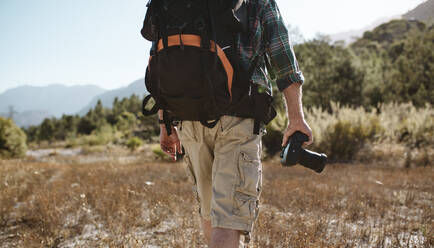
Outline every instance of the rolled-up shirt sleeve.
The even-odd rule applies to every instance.
[[[282,91],[293,83],[298,83],[302,84],[304,81],[304,77],[302,72],[299,67],[293,48],[288,36],[288,30],[286,28],[275,0],[269,0],[265,7],[263,14],[262,22],[264,29],[264,38],[265,50],[270,60],[271,66],[276,78],[276,83],[279,90]]]

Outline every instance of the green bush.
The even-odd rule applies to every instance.
[[[314,141],[313,145],[307,148],[320,152],[326,153],[332,161],[348,161],[356,159],[359,151],[366,152],[372,144],[385,144],[403,146],[410,150],[422,149],[425,153],[429,153],[430,147],[434,147],[434,110],[430,104],[426,104],[424,108],[416,108],[412,103],[396,104],[398,103],[381,104],[375,109],[369,111],[362,107],[354,108],[331,102],[331,111],[326,111],[319,107],[304,110],[307,122],[313,130]],[[267,134],[263,138],[263,143],[267,157],[274,156],[279,150],[282,138],[282,133],[286,126],[287,120],[283,109],[278,111],[278,115],[271,123],[267,125]]]
[[[374,142],[382,136],[383,136],[384,130],[377,112],[375,110],[367,111],[361,107],[357,108],[343,107],[338,104],[331,102],[332,112],[323,111],[321,108],[313,108],[306,111],[306,118],[313,131],[314,139],[314,143],[311,149],[326,153],[332,161],[347,161],[352,160],[357,153],[363,146],[369,142]]]
[[[137,120],[136,116],[132,113],[128,112],[122,112],[117,118],[117,122],[116,126],[118,130],[125,134],[126,137],[130,136],[133,130],[136,126],[137,124]]]
[[[424,108],[416,108],[412,103],[402,104],[390,103],[392,104],[383,104],[379,106],[380,112],[379,117],[381,124],[385,127],[384,138],[387,142],[399,143],[403,143],[410,147],[434,147],[434,109],[430,104],[426,104]]]
[[[67,146],[71,147],[82,146],[97,146],[104,145],[108,144],[112,142],[115,143],[120,139],[121,133],[116,131],[116,129],[112,126],[108,124],[105,124],[92,132],[91,134],[79,136],[80,137],[72,136],[68,137],[67,142]]]
[[[422,108],[417,108],[411,103],[400,104],[392,103],[379,105],[376,110],[367,111],[363,108],[356,108],[342,107],[338,104],[332,103],[332,112],[323,111],[321,108],[315,108],[305,111],[307,120],[312,128],[314,135],[314,140],[313,148],[319,151],[328,153],[329,157],[335,160],[353,160],[355,154],[366,145],[375,143],[392,144],[402,144],[410,149],[417,148],[432,147],[434,144],[434,110],[431,105],[427,104]]]
[[[372,141],[377,131],[377,127],[375,123],[368,120],[368,123],[353,123],[347,120],[339,120],[326,130],[324,134],[325,138],[319,145],[318,149],[324,150],[328,155],[331,160],[336,160],[345,161],[352,160],[357,153],[368,141]]]
[[[131,138],[126,142],[126,146],[132,151],[134,151],[138,148],[143,145],[143,141],[139,138],[137,137],[133,137]]]
[[[26,136],[24,132],[9,119],[5,119],[0,117],[0,158],[6,158],[23,157],[25,154],[27,149],[26,142]]]

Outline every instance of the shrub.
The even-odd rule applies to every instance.
[[[131,135],[132,131],[136,126],[137,124],[137,120],[136,116],[132,113],[128,112],[123,112],[118,116],[116,120],[117,120],[116,126],[118,130],[122,132],[125,136],[125,137],[129,137]]]
[[[356,124],[350,122],[352,121],[344,120],[338,120],[337,122],[327,129],[324,135],[325,137],[323,141],[320,145],[321,149],[323,149],[328,154],[330,159],[335,160],[351,160],[372,136],[370,134],[371,131],[369,125],[364,125],[360,123]]]
[[[308,149],[326,153],[331,160],[346,160],[344,161],[352,160],[360,149],[370,142],[374,142],[384,135],[384,127],[381,122],[381,117],[375,110],[367,111],[361,107],[357,108],[343,107],[338,104],[331,102],[331,112],[326,111],[321,108],[312,108],[305,111],[306,115],[306,119],[312,129],[314,138],[314,144]],[[276,119],[271,122],[267,127],[267,134],[263,138],[263,143],[266,150],[267,156],[273,156],[279,151],[282,137],[282,132],[286,126],[287,120],[284,113],[280,112]]]
[[[131,138],[126,142],[126,146],[132,151],[134,151],[139,147],[143,145],[143,141],[139,138],[137,137],[133,137]]]
[[[314,140],[313,149],[327,154],[331,160],[352,160],[359,150],[368,142],[374,142],[381,136],[384,131],[377,113],[375,110],[369,112],[361,107],[357,108],[343,107],[335,103],[331,103],[332,111],[328,112],[324,111],[320,108],[315,108],[305,111],[307,120],[313,130]]]
[[[26,136],[24,132],[9,119],[5,119],[0,117],[0,157],[5,158],[23,157],[25,154],[27,149],[26,142]]]
[[[121,135],[119,132],[116,132],[116,129],[110,125],[106,124],[96,129],[90,134],[77,137],[73,136],[69,137],[67,141],[67,146],[71,147],[80,146],[97,146],[104,145],[108,144],[112,142],[117,142]]]
[[[385,128],[384,139],[390,142],[403,143],[410,147],[421,147],[434,146],[434,110],[430,104],[426,104],[424,108],[416,108],[412,103],[400,104],[393,103],[389,104],[383,104],[379,106],[380,112],[379,117],[380,121]]]

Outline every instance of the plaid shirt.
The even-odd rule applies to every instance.
[[[254,83],[261,85],[267,89],[271,95],[272,86],[265,73],[265,67],[264,54],[266,54],[270,61],[272,70],[276,77],[276,83],[279,90],[283,90],[293,83],[304,83],[304,77],[299,68],[298,63],[288,36],[288,32],[286,28],[275,0],[246,0],[248,5],[249,23],[249,33],[240,35],[240,43],[238,48],[242,66],[246,69],[250,67],[257,55],[260,56],[258,66],[254,72],[252,79]]]

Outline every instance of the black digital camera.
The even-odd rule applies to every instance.
[[[310,139],[308,136],[301,132],[297,131],[290,137],[288,142],[286,146],[282,147],[282,151],[280,155],[281,159],[281,164],[284,166],[293,166],[299,164],[305,167],[313,170],[318,173],[322,172],[325,166],[327,161],[327,157],[325,154],[321,154],[307,150],[302,148],[302,144]]]

